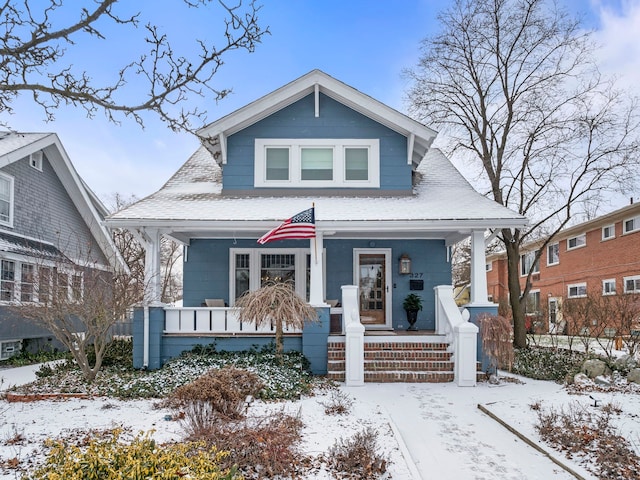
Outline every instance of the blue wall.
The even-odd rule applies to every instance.
[[[424,308],[418,315],[417,329],[433,330],[435,326],[435,299],[433,289],[436,285],[451,284],[451,266],[447,259],[446,247],[443,240],[324,240],[326,252],[326,299],[341,299],[341,285],[353,285],[353,248],[388,248],[392,249],[393,327],[397,329],[406,329],[408,326],[402,304],[404,298],[410,291],[410,276],[398,274],[399,257],[403,253],[408,254],[412,260],[412,268],[413,276],[424,281],[424,290],[412,292],[422,297]],[[229,248],[255,248],[259,246],[255,240],[207,239],[193,239],[189,248],[188,260],[184,265],[183,281],[184,285],[184,305],[188,307],[200,306],[205,298],[222,298],[229,304]],[[270,244],[265,248],[308,248],[309,243],[305,241],[283,241]]]
[[[315,118],[314,94],[310,95],[227,138],[227,154],[228,162],[223,168],[223,190],[245,190],[254,188],[254,158],[256,138],[331,138],[380,139],[380,189],[385,190],[411,190],[411,166],[407,164],[407,139],[402,135],[378,123],[321,93],[320,96],[320,116]]]

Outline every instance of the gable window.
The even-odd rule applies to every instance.
[[[378,188],[380,184],[379,165],[379,139],[255,139],[254,186],[261,187],[299,188],[316,187]]]
[[[623,278],[624,284],[624,293],[640,293],[640,275],[636,276],[628,277]]]
[[[0,223],[11,227],[13,223],[13,199],[14,181],[13,177],[0,173]]]
[[[612,295],[616,294],[616,283],[615,279],[606,279],[602,281],[603,287],[602,295]]]
[[[568,298],[575,298],[586,297],[587,294],[586,283],[582,283],[578,284],[568,285]]]
[[[528,252],[520,256],[520,272],[521,276],[527,276],[530,270],[533,273],[539,273],[539,262],[536,258],[536,256],[539,251],[535,251],[531,252]]]
[[[581,247],[586,245],[586,234],[582,234],[577,236],[567,239],[567,249],[569,250]]]
[[[639,217],[635,217],[630,219],[625,220],[623,223],[623,233],[630,233],[640,229],[640,215]]]
[[[15,262],[7,260],[0,260],[0,301],[13,301],[15,298]]]
[[[555,243],[547,246],[547,265],[555,265],[559,263],[559,243]]]
[[[43,153],[42,151],[38,151],[31,154],[29,158],[29,165],[37,170],[42,171],[43,159]]]
[[[611,239],[615,237],[615,225],[609,225],[602,228],[602,240],[606,240]]]

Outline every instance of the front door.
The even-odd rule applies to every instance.
[[[558,299],[553,297],[548,298],[549,332],[553,334],[562,333],[558,331],[559,329],[559,320],[558,303]]]
[[[355,283],[359,288],[359,303],[361,324],[370,329],[391,327],[391,309],[389,289],[391,271],[390,264],[391,253],[390,249],[358,249],[354,252],[355,264]]]

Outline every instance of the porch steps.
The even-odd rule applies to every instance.
[[[438,335],[427,339],[380,339],[373,337],[365,337],[364,352],[364,370],[365,382],[379,382],[383,383],[400,382],[431,383],[451,382],[454,378],[454,365],[448,350],[449,345],[440,341]],[[330,339],[328,345],[328,378],[338,381],[345,381],[345,344],[343,339]]]

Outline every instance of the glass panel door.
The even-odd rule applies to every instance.
[[[365,325],[385,326],[386,322],[387,298],[387,261],[385,252],[379,253],[358,253],[358,277],[360,312],[360,320]]]

